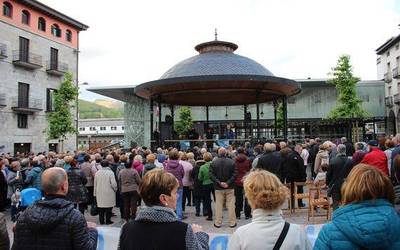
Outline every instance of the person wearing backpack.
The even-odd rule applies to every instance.
[[[352,160],[347,157],[346,152],[346,146],[343,144],[339,144],[337,147],[337,154],[335,158],[330,162],[326,176],[326,183],[328,186],[328,195],[332,197],[333,203],[333,209],[335,210],[339,207],[341,199],[341,188],[344,181],[350,172],[353,166]]]
[[[321,170],[321,166],[324,165],[329,165],[329,153],[330,143],[331,142],[327,141],[325,142],[319,146],[319,151],[316,156],[315,158],[314,167],[314,173],[315,175],[319,173]]]
[[[289,190],[280,181],[276,175],[264,170],[257,169],[250,172],[244,181],[244,185],[245,195],[253,211],[253,215],[252,222],[238,228],[233,234],[229,241],[228,249],[233,250],[260,250],[271,249],[275,250],[280,249],[285,250],[298,249],[307,250],[312,248],[304,230],[298,225],[294,224],[290,224],[283,219],[281,207],[287,200]]]

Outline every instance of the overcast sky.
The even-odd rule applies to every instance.
[[[239,45],[238,54],[251,58],[262,64],[277,76],[296,79],[307,78],[325,78],[341,54],[350,54],[355,74],[365,80],[376,79],[376,58],[375,49],[391,37],[399,34],[400,12],[400,0],[394,0],[217,0],[140,0],[124,1],[84,0],[39,0],[44,3],[90,26],[88,30],[80,33],[80,69],[79,74],[80,82],[88,82],[90,86],[131,85],[157,79],[166,71],[181,60],[197,54],[193,48],[196,44],[214,39],[214,28],[218,29],[218,39],[234,42]]]

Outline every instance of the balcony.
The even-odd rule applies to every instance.
[[[399,67],[394,67],[396,68],[392,69],[392,74],[393,78],[398,78],[399,76]]]
[[[57,76],[63,76],[68,70],[68,66],[66,63],[50,61],[47,61],[46,73]]]
[[[385,97],[385,105],[389,107],[392,107],[393,105],[393,97],[391,96],[387,97]]]
[[[6,94],[0,94],[0,108],[2,108],[6,106]]]
[[[4,44],[0,43],[0,59],[3,59],[8,57],[7,54],[7,46]]]
[[[37,69],[42,67],[42,57],[38,55],[24,51],[18,50],[14,50],[13,53],[13,64],[17,66],[24,67],[24,68],[32,70]]]
[[[12,102],[11,109],[17,113],[32,114],[43,110],[42,105],[42,101],[41,99],[33,98],[29,98],[29,100],[25,100],[21,98],[16,97],[12,97]]]
[[[393,100],[394,104],[400,104],[400,94],[398,93],[393,96]]]
[[[384,74],[384,81],[387,83],[391,83],[392,79],[392,77],[391,73],[388,72]]]

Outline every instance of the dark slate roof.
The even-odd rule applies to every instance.
[[[384,53],[398,42],[400,41],[400,35],[393,37],[388,40],[378,48],[377,47],[376,52],[379,56],[380,55]]]
[[[35,9],[47,15],[59,20],[76,28],[80,30],[86,30],[90,27],[86,25],[62,13],[38,1],[34,0],[16,0],[20,3]]]
[[[255,61],[249,58],[232,53],[226,52],[207,52],[189,58],[178,63],[162,75],[160,79],[174,78],[178,77],[199,76],[226,75],[251,75],[274,76],[271,72],[263,66]]]

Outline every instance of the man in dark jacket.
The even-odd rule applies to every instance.
[[[311,139],[310,142],[309,156],[309,160],[311,167],[312,170],[315,162],[316,156],[319,151],[319,147],[321,143],[321,142],[320,138],[315,138],[315,140]],[[314,177],[317,175],[313,172],[315,171],[310,171],[312,172],[312,176]]]
[[[78,210],[74,209],[74,205],[69,201],[65,199],[68,192],[68,182],[67,175],[64,169],[56,167],[47,169],[43,172],[41,182],[43,191],[45,195],[45,200],[38,201],[33,205],[27,208],[20,216],[16,224],[14,237],[13,250],[20,250],[39,249],[44,250],[49,249],[96,249],[97,245],[97,231],[94,223],[86,222],[85,218]]]
[[[337,147],[337,153],[336,157],[329,162],[329,167],[326,176],[326,183],[329,188],[329,194],[332,198],[333,202],[333,209],[338,208],[341,197],[341,187],[343,183],[345,178],[347,177],[351,170],[353,166],[352,160],[349,159],[346,155],[346,146],[343,144],[339,144]]]
[[[247,175],[251,168],[251,163],[249,159],[246,155],[246,151],[241,147],[237,149],[237,155],[235,159],[235,163],[236,171],[237,175],[235,179],[235,184],[236,184],[234,188],[235,198],[235,210],[237,219],[240,219],[241,213],[244,207],[245,218],[248,219],[251,217],[251,209],[247,201],[247,199],[246,198],[243,205],[243,201],[244,192],[243,183],[243,178]]]
[[[276,175],[277,175],[279,179],[281,176],[281,171],[280,167],[281,163],[281,158],[280,153],[276,154],[275,149],[276,151],[276,145],[272,143],[265,143],[264,146],[264,153],[258,160],[256,168],[260,168],[270,172]]]
[[[294,182],[302,182],[306,181],[306,171],[304,167],[304,162],[300,155],[302,149],[301,145],[296,145],[294,151],[287,147],[281,150],[282,159],[281,166],[281,172],[282,174],[281,179],[283,183],[292,183],[292,193],[294,190]],[[305,207],[301,199],[298,199],[298,207]],[[303,193],[303,187],[299,186],[297,192],[299,193]],[[292,200],[292,204],[294,204],[294,200]]]
[[[211,162],[210,171],[210,177],[214,184],[216,199],[216,208],[215,206],[216,213],[214,226],[218,228],[221,227],[222,221],[223,205],[226,200],[228,210],[229,222],[231,228],[236,227],[235,204],[234,187],[234,183],[236,175],[235,165],[234,161],[226,157],[226,149],[221,147],[218,151],[218,157]]]
[[[351,157],[355,153],[355,149],[352,143],[347,141],[347,138],[346,137],[342,137],[341,139],[341,143],[345,145],[346,147],[346,155]]]
[[[6,249],[8,250],[10,246],[10,243],[6,223],[6,219],[4,214],[2,213],[0,213],[0,249]]]

